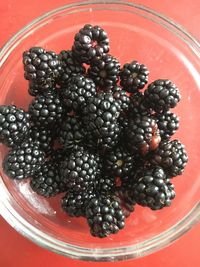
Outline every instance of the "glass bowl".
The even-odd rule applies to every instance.
[[[31,99],[27,92],[27,81],[23,79],[22,52],[32,46],[42,46],[47,49],[58,51],[71,48],[74,34],[86,23],[101,25],[109,33],[111,49],[110,53],[116,56],[122,64],[133,59],[146,64],[150,70],[150,82],[159,78],[169,78],[180,88],[182,100],[174,112],[180,116],[180,129],[174,137],[180,139],[186,146],[189,157],[189,163],[183,175],[174,179],[177,195],[171,207],[159,211],[155,211],[137,206],[135,211],[127,220],[125,229],[120,232],[105,239],[98,239],[90,236],[88,227],[84,219],[67,217],[62,211],[59,205],[60,196],[47,200],[32,192],[27,181],[19,182],[11,180],[1,170],[0,189],[0,213],[16,230],[36,243],[50,250],[69,257],[85,260],[100,261],[110,261],[141,257],[168,245],[185,233],[200,219],[200,172],[199,166],[200,150],[199,125],[200,103],[200,45],[195,39],[181,27],[164,16],[148,8],[130,2],[112,1],[87,1],[64,6],[48,13],[34,20],[15,35],[2,49],[0,53],[0,104],[13,104],[26,109]],[[1,163],[6,152],[6,148],[0,145],[0,159]]]

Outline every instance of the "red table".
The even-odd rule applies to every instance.
[[[48,251],[35,245],[20,235],[14,230],[0,217],[0,266],[3,267],[55,267],[95,266],[104,266],[105,263],[95,263],[81,262],[76,260],[72,260]],[[177,266],[188,267],[196,267],[200,266],[200,255],[199,251],[200,241],[200,224],[199,224],[183,237],[172,245],[158,252],[140,259],[133,260],[125,262],[109,263],[105,264],[109,266],[121,267],[138,266],[143,267],[148,266],[161,267],[173,267]],[[22,0],[7,0],[0,2],[0,23],[1,27],[0,40],[0,47],[18,30],[34,18],[49,10],[71,2],[67,0],[36,0],[32,1]],[[137,0],[137,2],[155,9],[169,16],[184,26],[199,39],[200,37],[200,33],[197,26],[200,22],[200,4],[198,0],[178,0],[174,1],[164,0],[160,1],[144,0]]]

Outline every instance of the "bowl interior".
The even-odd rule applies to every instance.
[[[27,179],[21,182],[9,180],[0,168],[3,181],[8,191],[9,199],[16,210],[28,222],[51,237],[69,244],[95,249],[108,248],[116,248],[138,244],[143,241],[153,238],[171,227],[175,226],[199,201],[200,181],[200,171],[198,167],[200,155],[199,120],[200,108],[199,65],[198,58],[193,51],[190,46],[168,28],[161,24],[158,19],[153,20],[135,9],[121,5],[91,5],[64,9],[44,19],[32,26],[10,47],[8,57],[1,67],[0,74],[0,104],[14,104],[27,110],[28,105],[31,99],[27,91],[28,84],[23,77],[22,52],[32,46],[42,46],[49,50],[61,51],[71,49],[74,35],[84,24],[88,23],[102,26],[108,33],[110,38],[111,54],[118,58],[122,65],[126,62],[133,60],[146,64],[150,71],[149,82],[161,78],[170,78],[179,88],[183,99],[174,111],[180,118],[180,129],[173,139],[178,138],[185,144],[189,157],[188,165],[183,175],[173,179],[176,188],[177,196],[171,207],[158,211],[152,211],[147,208],[136,207],[135,212],[127,219],[125,229],[118,234],[110,236],[106,240],[94,238],[90,236],[88,227],[84,219],[68,217],[61,209],[59,203],[62,195],[49,199],[45,199],[32,192]],[[7,149],[0,145],[0,161],[2,161]]]

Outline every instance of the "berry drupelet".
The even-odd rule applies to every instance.
[[[85,67],[81,63],[77,61],[73,55],[72,51],[69,50],[67,51],[64,50],[60,52],[59,57],[61,64],[61,72],[58,80],[58,84],[62,86],[66,86],[68,81],[71,77],[76,75],[79,74],[83,75],[86,71]]]
[[[171,141],[166,140],[160,142],[159,146],[153,153],[149,155],[149,159],[152,164],[162,166],[162,167],[166,172],[168,176],[173,177],[182,174],[188,161],[187,151],[186,153],[185,147],[179,140],[175,140]]]
[[[29,141],[26,141],[22,143],[17,147],[9,151],[3,161],[3,167],[5,174],[7,174],[10,178],[15,179],[22,179],[27,178],[33,175],[41,166],[44,161],[44,157],[45,157],[44,153],[39,147],[37,144]]]
[[[79,62],[90,64],[93,59],[100,56],[104,55],[104,54],[109,52],[109,40],[106,32],[101,27],[97,26],[93,26],[89,24],[87,24],[82,28],[81,28],[74,38],[74,44],[72,48],[73,54],[77,60],[81,61]]]
[[[63,180],[67,185],[69,189],[70,190],[74,191],[79,192],[86,190],[95,186],[96,179],[98,172],[98,168],[99,156],[90,152],[89,152],[82,147],[78,147],[72,151],[70,155],[62,162],[61,167],[61,174],[63,178]]]
[[[57,120],[61,119],[62,116],[64,112],[64,109],[57,93],[53,92],[49,92],[48,94],[44,94],[36,96],[32,101],[29,106],[29,111],[31,118],[31,119],[37,126],[42,127],[49,128],[55,125],[57,121]]]
[[[100,147],[109,148],[113,147],[118,141],[119,134],[120,130],[117,120],[119,116],[120,112],[120,106],[118,102],[113,98],[112,94],[108,93],[101,93],[94,97],[88,99],[88,104],[83,111],[84,116],[83,117],[83,122],[85,126],[86,131],[90,134],[96,138],[96,142]]]
[[[37,171],[33,174],[32,179],[30,183],[31,188],[38,194],[43,196],[46,197],[51,197],[56,195],[62,192],[66,191],[66,186],[63,182],[59,174],[58,165],[51,161],[49,161],[44,163],[41,167],[39,171]]]
[[[91,198],[95,197],[95,193],[93,189],[91,190],[84,191],[78,192],[69,192],[62,198],[61,205],[63,209],[69,216],[76,217],[85,216],[85,214],[86,208]]]
[[[159,114],[156,114],[154,118],[155,118],[159,129],[160,135],[162,139],[168,139],[178,130],[179,126],[179,120],[178,116],[174,114],[169,111],[167,111],[167,112]]]
[[[158,127],[155,121],[151,117],[145,116],[141,116],[137,115],[134,119],[130,119],[126,128],[125,129],[125,136],[127,141],[126,144],[130,152],[137,152],[137,151],[143,155],[145,155],[151,150],[153,150],[157,148],[161,139],[159,133]]]
[[[109,236],[111,234],[116,234],[119,230],[124,228],[125,222],[125,217],[121,208],[118,201],[115,200],[114,197],[107,195],[102,195],[93,198],[89,201],[88,205],[86,208],[86,216],[88,223],[90,227],[90,231],[93,236],[102,238],[105,237]]]
[[[158,113],[161,113],[167,111],[171,108],[174,108],[180,100],[181,98],[180,93],[176,85],[169,80],[165,79],[160,79],[153,82],[149,85],[148,86],[147,90],[145,90],[144,95],[145,99],[145,103],[147,107]]]
[[[125,112],[128,111],[130,103],[130,99],[128,95],[127,97],[126,91],[122,90],[122,88],[116,85],[116,86],[113,87],[111,91],[113,95],[113,98],[117,101],[118,101],[119,104],[121,109],[121,112]]]
[[[74,76],[69,79],[66,87],[61,88],[61,95],[62,101],[64,105],[67,109],[69,111],[73,110],[74,111],[81,112],[82,109],[86,106],[88,98],[90,97],[94,97],[96,94],[96,87],[93,81],[92,80],[81,75],[77,75],[75,76]]]
[[[150,116],[150,110],[145,106],[144,97],[143,93],[139,92],[131,95],[129,99],[130,100],[128,116],[131,118],[133,118],[138,115],[146,116]]]
[[[137,90],[143,89],[146,84],[147,84],[148,80],[149,71],[145,65],[144,64],[140,64],[136,61],[132,61],[131,63],[126,63],[123,67],[120,73],[120,84],[123,88],[125,90],[130,93],[134,93],[139,91]]]
[[[174,186],[170,183],[168,179],[166,179],[166,175],[162,168],[160,167],[156,167],[151,169],[145,170],[137,177],[137,183],[136,181],[132,188],[132,193],[135,200],[139,205],[146,206],[154,210],[163,209],[161,208],[169,206],[171,205],[171,201],[175,196]]]
[[[40,47],[33,47],[23,53],[24,75],[26,79],[35,83],[43,90],[46,90],[51,88],[54,87],[56,81],[59,76],[61,69],[60,61],[57,54],[52,51],[47,51],[44,49]]]
[[[74,147],[77,145],[78,145],[83,141],[85,133],[84,132],[83,126],[80,119],[78,117],[69,115],[63,119],[61,123],[59,131],[58,138],[59,143],[63,145],[66,149],[69,149]]]
[[[31,125],[30,122],[30,118],[29,114],[24,111],[24,110],[16,108],[16,107],[11,105],[9,106],[3,105],[1,106],[0,107],[0,142],[10,147],[13,147],[17,145],[21,142],[28,136],[30,129]]]
[[[118,146],[114,148],[105,155],[105,159],[104,164],[107,171],[110,175],[113,175],[117,177],[123,177],[128,175],[131,171],[134,166],[134,156],[129,152],[128,152],[126,148],[122,146]]]
[[[88,70],[88,74],[90,78],[94,81],[96,85],[105,90],[107,89],[111,89],[115,86],[119,79],[120,65],[119,61],[115,58],[108,54],[106,54],[101,57],[97,58],[96,58],[92,61]]]

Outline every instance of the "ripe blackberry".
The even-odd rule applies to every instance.
[[[58,84],[62,86],[66,86],[69,79],[69,78],[78,74],[82,74],[81,75],[85,74],[86,70],[84,66],[74,58],[72,51],[66,51],[64,50],[60,52],[59,57],[61,64],[61,72],[60,76],[58,80]]]
[[[127,149],[122,146],[118,146],[114,148],[105,155],[104,167],[110,175],[115,175],[113,176],[120,177],[127,176],[131,171],[134,165],[134,159],[133,155],[126,150]]]
[[[125,222],[125,217],[121,208],[118,201],[115,200],[114,197],[107,195],[100,195],[102,196],[95,197],[90,200],[87,207],[86,208],[86,216],[88,223],[90,227],[90,231],[93,236],[102,238],[105,237],[109,236],[111,234],[116,234],[119,230],[124,228]]]
[[[102,93],[94,97],[88,99],[88,105],[84,108],[83,112],[84,116],[83,117],[83,121],[85,128],[89,135],[91,134],[96,140],[97,145],[104,148],[110,148],[114,146],[118,141],[119,133],[120,131],[117,119],[120,113],[120,106],[118,102],[113,98],[112,94],[108,93]]]
[[[74,56],[81,62],[89,64],[95,58],[103,55],[104,54],[109,52],[109,40],[107,34],[102,28],[98,26],[94,26],[87,24],[82,28],[81,28],[74,38],[74,43],[72,49]]]
[[[96,58],[92,61],[88,70],[88,74],[91,79],[95,82],[95,84],[101,88],[106,89],[111,89],[115,86],[119,79],[120,65],[119,61],[115,58],[108,54],[106,54],[101,57],[97,58]]]
[[[163,209],[161,208],[169,206],[171,205],[171,201],[175,196],[174,186],[170,183],[168,179],[166,179],[166,175],[162,168],[158,167],[148,170],[144,171],[141,175],[137,177],[137,182],[133,185],[132,192],[134,198],[139,205],[146,206],[154,210]]]
[[[113,98],[117,101],[118,101],[119,104],[122,112],[126,112],[129,108],[130,103],[130,99],[128,95],[127,97],[126,91],[122,90],[122,88],[116,85],[112,90],[113,96]]]
[[[142,155],[146,155],[150,150],[153,150],[157,148],[161,139],[160,138],[158,127],[155,121],[151,117],[145,116],[141,116],[137,115],[134,119],[130,119],[126,128],[125,129],[125,135],[127,142],[127,148],[131,151],[129,152],[134,152],[139,151]]]
[[[62,106],[61,102],[57,94],[53,92],[49,92],[48,94],[39,95],[34,98],[29,106],[29,111],[31,118],[32,121],[38,126],[48,128],[46,127],[51,127],[62,117],[64,110]]]
[[[85,216],[85,214],[86,208],[89,202],[89,200],[95,196],[95,192],[93,190],[89,190],[87,191],[73,192],[69,192],[62,198],[61,205],[64,211],[69,215],[73,217],[75,216],[76,217]]]
[[[116,187],[116,183],[115,181],[116,179],[114,175],[109,175],[103,172],[103,174],[102,172],[97,180],[97,184],[96,187],[99,193],[100,191],[101,195],[103,193],[109,193],[114,192],[114,191]]]
[[[59,76],[61,69],[60,62],[58,58],[58,55],[52,51],[47,51],[44,49],[40,47],[33,47],[23,53],[24,75],[25,79],[35,82],[41,89],[44,88],[44,90],[51,88],[54,86],[56,80]]]
[[[138,115],[148,116],[150,115],[150,111],[145,105],[144,101],[144,97],[143,93],[139,92],[135,93],[130,96],[130,100],[128,116],[131,118],[133,118]]]
[[[39,147],[47,154],[50,154],[51,150],[52,152],[52,147],[54,140],[54,133],[52,133],[51,129],[47,129],[42,127],[35,126],[31,126],[33,127],[30,130],[30,136],[33,140],[33,141],[38,143]]]
[[[128,92],[133,93],[138,92],[138,90],[142,89],[148,81],[149,70],[147,68],[144,64],[140,64],[136,61],[132,61],[131,63],[126,63],[123,67],[120,73],[120,84],[123,88],[125,90]]]
[[[169,139],[176,131],[179,127],[179,120],[178,116],[168,111],[167,112],[155,115],[155,118],[159,129],[160,135],[162,139]]]
[[[83,140],[85,134],[84,131],[82,124],[78,117],[72,116],[68,116],[64,119],[63,119],[60,127],[58,137],[58,141],[67,149],[72,148],[77,145],[81,145],[80,144]]]
[[[58,165],[50,161],[47,161],[49,162],[45,162],[41,167],[40,170],[34,173],[31,180],[30,185],[33,191],[38,192],[36,193],[45,197],[52,197],[62,192],[66,191],[66,186],[63,182],[59,174],[59,172]]]
[[[33,175],[41,166],[44,160],[44,153],[39,147],[36,143],[33,143],[29,141],[26,141],[22,143],[17,147],[9,151],[9,152],[5,157],[3,161],[3,168],[6,175],[13,179],[22,179],[27,178]]]
[[[162,166],[163,169],[167,172],[168,176],[173,177],[182,174],[187,163],[188,159],[187,153],[185,149],[185,147],[179,140],[167,141],[168,140],[160,142],[159,147],[150,155],[149,159],[151,163],[157,165]]]
[[[81,111],[86,105],[87,101],[89,97],[94,97],[96,94],[96,88],[94,83],[92,80],[81,75],[77,75],[72,77],[68,80],[67,86],[62,88],[61,90],[61,94],[62,100],[68,111],[74,110],[75,111]]]
[[[167,111],[171,108],[174,108],[180,100],[181,98],[180,93],[176,85],[169,80],[165,79],[161,79],[155,81],[150,84],[144,94],[146,106],[154,110],[155,112],[160,113]]]
[[[2,105],[1,107],[0,105],[0,142],[10,147],[16,146],[17,145],[25,139],[29,133],[30,127],[30,118],[29,114],[24,111],[24,110],[16,108],[17,107],[9,105],[11,106]]]
[[[80,147],[78,148],[77,148],[62,162],[61,167],[61,172],[63,179],[63,180],[67,185],[69,189],[74,191],[79,192],[86,190],[89,188],[94,187],[96,180],[96,179],[98,172],[98,165],[99,159],[98,155],[92,153],[88,151],[81,147]]]

